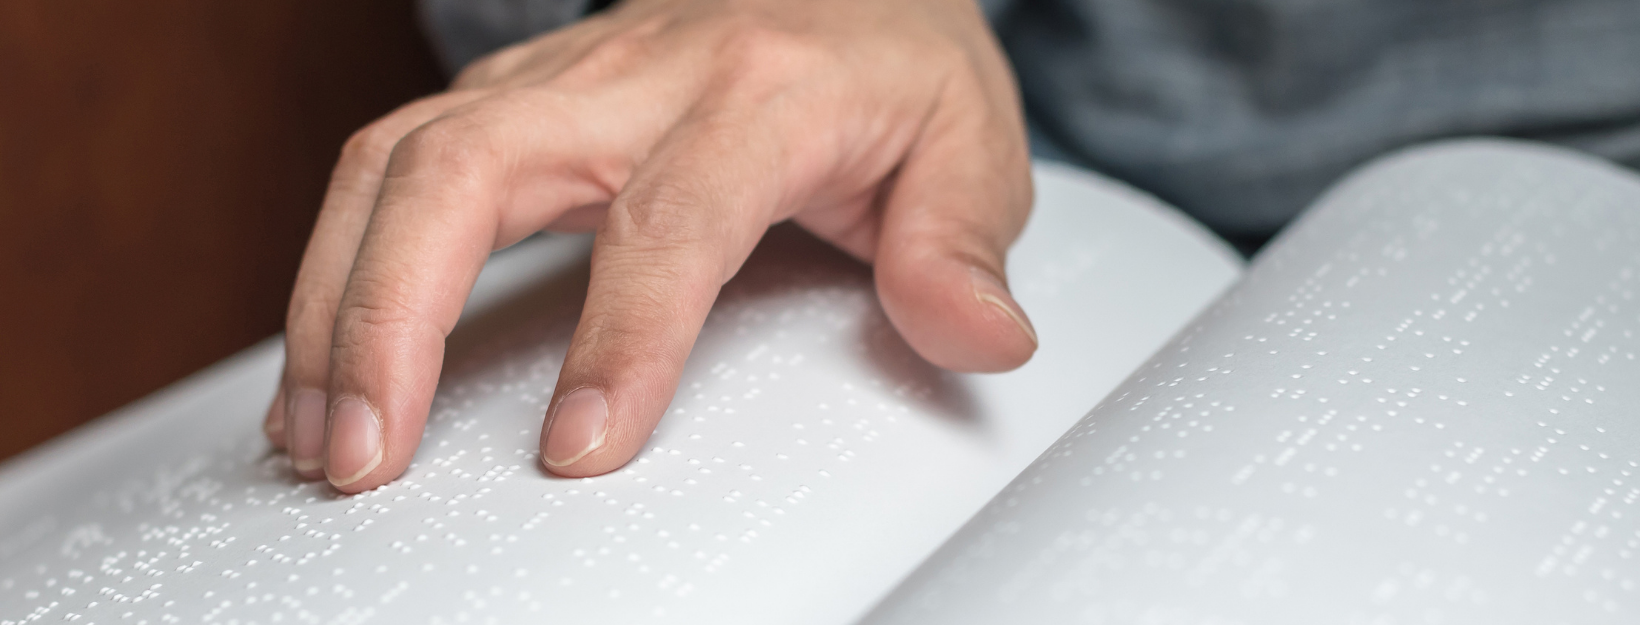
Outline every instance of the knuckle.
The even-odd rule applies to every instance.
[[[355,198],[369,195],[375,192],[383,170],[396,138],[389,139],[385,133],[373,125],[355,133],[343,146],[341,155],[333,170],[326,189],[326,196],[321,212],[368,210],[368,205],[361,202],[338,201],[344,198]]]
[[[969,264],[981,264],[989,266],[998,262],[1016,232],[994,216],[973,211],[960,211],[944,210],[923,221],[916,229],[904,232],[896,248],[912,256],[945,256],[958,258]],[[1000,200],[986,203],[996,207],[991,210],[1005,209]]]
[[[481,86],[491,84],[496,73],[493,68],[494,64],[489,56],[470,63],[457,72],[450,84],[452,90],[459,90],[475,88]]]
[[[612,231],[614,240],[624,245],[657,248],[688,246],[702,241],[707,234],[701,213],[707,199],[701,192],[678,182],[661,182],[650,184],[620,200],[612,207],[607,219],[606,228]]]
[[[501,149],[490,127],[463,114],[436,119],[413,130],[397,143],[392,152],[390,167],[405,167],[413,169],[429,167],[447,171],[461,172],[481,168],[495,159]]]
[[[976,220],[956,217],[939,230],[931,233],[927,241],[927,250],[932,253],[954,256],[971,264],[994,256],[995,242],[990,230]]]
[[[720,56],[726,60],[734,78],[743,81],[766,82],[770,81],[782,83],[812,74],[827,64],[836,60],[830,50],[810,37],[759,21],[744,19],[730,24],[722,37]]]
[[[451,88],[456,90],[476,88],[492,84],[498,76],[504,73],[501,67],[511,63],[506,63],[500,58],[510,50],[504,50],[474,61],[459,70],[451,82]]]
[[[338,312],[334,341],[336,349],[351,350],[368,344],[374,337],[393,334],[397,331],[406,328],[410,325],[409,317],[398,306],[361,303],[355,303]]]
[[[642,30],[622,32],[602,40],[595,44],[566,72],[567,76],[586,78],[604,77],[631,67],[651,57],[653,44],[651,34]]]
[[[390,125],[385,118],[371,123],[356,131],[344,142],[341,152],[339,168],[351,163],[379,161],[389,153],[400,138],[390,130]]]
[[[343,326],[378,327],[392,327],[414,318],[413,308],[405,297],[400,282],[388,277],[396,274],[392,265],[384,265],[383,259],[377,258],[372,262],[353,271],[337,311],[335,324],[340,330]]]
[[[462,89],[479,88],[494,84],[513,72],[521,65],[525,63],[532,54],[535,42],[526,42],[505,47],[473,61],[459,71],[451,83],[453,89]]]
[[[401,353],[406,341],[416,342],[429,337],[442,337],[410,309],[400,303],[391,301],[355,302],[338,311],[332,340],[331,353],[361,355],[372,353]]]

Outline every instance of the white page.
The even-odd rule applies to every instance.
[[[1026,470],[868,619],[867,623],[1396,623],[1640,623],[1640,299],[1640,176],[1588,157],[1524,144],[1461,141],[1398,155],[1343,183],[1258,259],[1242,283]]]
[[[1221,245],[1169,210],[1115,183],[1052,166],[1038,169],[1039,208],[1009,263],[1014,290],[1034,320],[1044,346],[1026,368],[1000,376],[943,374],[912,355],[874,303],[867,269],[789,231],[753,257],[710,316],[670,411],[646,450],[623,471],[589,480],[553,479],[537,468],[537,434],[583,291],[585,238],[536,239],[491,261],[467,319],[451,340],[448,363],[423,445],[403,479],[353,498],[291,479],[286,460],[269,452],[257,429],[279,369],[279,344],[270,341],[197,378],[6,467],[0,479],[0,623],[77,619],[80,623],[249,622],[556,622],[845,623],[861,614],[1083,413],[1236,278],[1240,264]]]

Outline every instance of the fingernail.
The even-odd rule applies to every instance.
[[[264,430],[267,437],[282,444],[284,440],[285,420],[284,399],[282,393],[278,393],[270,403],[269,410],[264,422]]]
[[[326,476],[334,486],[343,487],[358,481],[375,469],[383,461],[380,419],[367,403],[357,398],[347,397],[338,401],[331,416],[328,457],[325,467]]]
[[[543,458],[545,463],[554,467],[563,467],[573,464],[604,444],[608,408],[603,393],[596,388],[582,388],[571,392],[558,403],[549,427]]]
[[[287,408],[287,416],[290,417],[288,446],[294,469],[305,477],[320,477],[323,466],[326,394],[315,389],[301,389],[296,392]]]
[[[273,418],[264,424],[264,429],[267,436],[271,439],[282,439],[284,435],[284,424],[282,418]]]
[[[1022,309],[1012,297],[1001,280],[989,272],[974,266],[971,271],[974,293],[978,300],[991,305],[998,309],[1011,319],[1028,338],[1033,345],[1038,345],[1038,339],[1034,328]]]

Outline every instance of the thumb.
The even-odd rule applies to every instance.
[[[936,366],[958,371],[992,372],[1016,369],[1028,360],[1037,348],[1037,337],[1028,317],[1009,292],[1004,271],[1006,251],[1025,225],[1032,199],[1029,158],[1021,133],[980,114],[943,115],[937,110],[923,136],[908,155],[887,193],[874,267],[877,290],[888,317],[913,349]]]

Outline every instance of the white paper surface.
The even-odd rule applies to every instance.
[[[1518,143],[1458,142],[1402,153],[1343,183],[1257,260],[1245,280],[1033,464],[872,615],[866,623],[1424,624],[1449,623],[1640,623],[1640,193],[1640,177],[1590,157]]]
[[[1237,277],[1238,261],[1185,220],[1121,186],[1052,166],[1039,169],[1039,208],[1009,263],[1013,289],[1034,320],[1044,346],[1029,366],[1004,376],[961,376],[938,371],[914,356],[887,324],[872,296],[868,270],[811,241],[789,235],[760,251],[723,293],[692,356],[677,399],[644,453],[622,471],[585,481],[552,478],[537,468],[537,432],[584,291],[586,239],[538,238],[493,259],[455,336],[422,447],[403,479],[353,497],[292,479],[286,459],[269,451],[257,428],[281,366],[277,341],[267,343],[6,466],[0,473],[0,623],[68,620],[81,623],[237,622],[242,623],[558,622],[845,623],[863,612],[1095,402]]]

